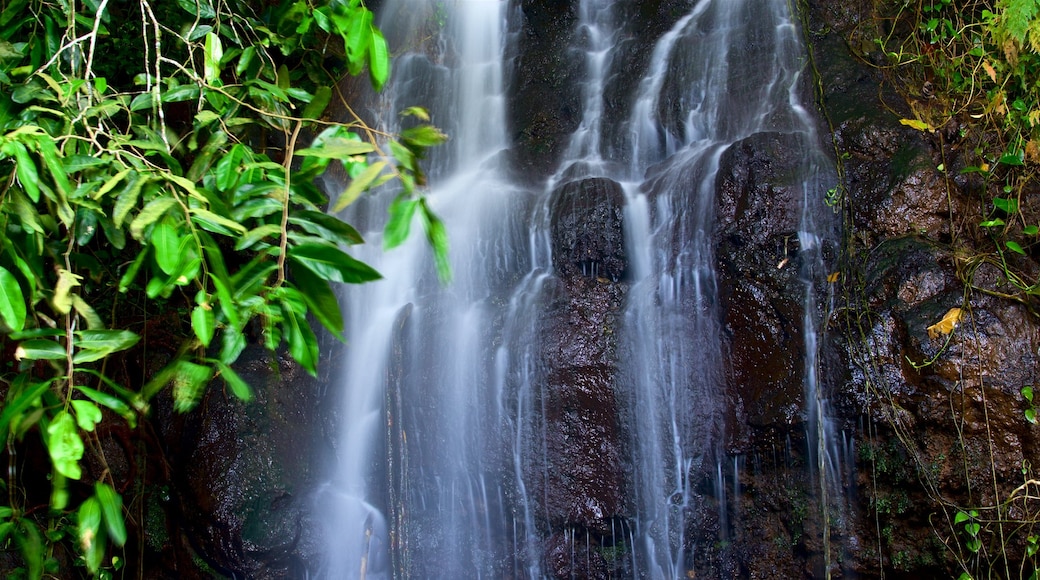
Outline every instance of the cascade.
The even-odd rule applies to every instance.
[[[797,23],[786,0],[703,0],[674,3],[686,8],[653,37],[643,38],[631,6],[611,0],[575,0],[575,29],[568,57],[582,60],[579,83],[559,88],[579,95],[580,121],[543,181],[518,180],[509,163],[516,128],[509,128],[510,57],[523,16],[521,3],[495,0],[384,0],[380,22],[397,56],[393,78],[374,106],[389,131],[395,128],[397,111],[422,104],[452,140],[429,158],[429,202],[449,229],[454,282],[439,284],[421,235],[384,254],[379,230],[393,192],[372,195],[352,204],[348,218],[366,236],[357,256],[376,267],[385,279],[345,291],[341,301],[347,318],[335,470],[314,498],[326,520],[327,555],[318,575],[329,579],[622,577],[667,579],[693,577],[704,549],[704,514],[712,513],[715,542],[738,542],[743,472],[760,470],[757,452],[748,471],[743,451],[728,448],[733,430],[726,359],[730,346],[723,303],[733,280],[720,276],[717,254],[719,177],[733,149],[765,134],[799,150],[790,250],[797,272],[803,409],[806,449],[824,513],[852,476],[821,385],[817,352],[825,273],[824,247],[833,234],[821,194],[833,180],[833,165],[822,152],[806,100],[806,63]],[[589,491],[580,507],[557,498],[559,489]],[[586,463],[569,461],[579,452],[607,465],[590,477]],[[576,324],[595,300],[611,304]],[[572,338],[553,338],[560,331],[584,336],[583,351]],[[581,218],[596,212],[595,228]]]

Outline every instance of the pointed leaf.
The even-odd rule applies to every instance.
[[[62,410],[50,423],[47,427],[47,447],[55,469],[59,473],[70,479],[79,480],[82,474],[78,461],[83,457],[84,445],[78,433],[76,422],[68,412]]]
[[[216,317],[211,305],[207,304],[199,304],[193,310],[191,316],[191,322],[192,328],[196,336],[204,347],[208,347],[213,338],[216,326]]]
[[[170,195],[166,195],[157,198],[148,203],[134,219],[130,225],[130,232],[133,237],[138,240],[142,239],[144,229],[159,219],[171,208],[177,204],[177,199]]]
[[[9,330],[17,332],[23,329],[26,317],[26,306],[24,297],[17,279],[6,269],[0,266],[0,320]]]
[[[363,173],[353,179],[351,183],[348,187],[341,195],[332,209],[332,213],[338,213],[355,201],[372,183],[379,175],[388,164],[384,161],[378,161],[368,166]]]
[[[371,41],[369,49],[369,64],[370,78],[373,86],[376,91],[380,91],[388,79],[390,72],[390,62],[388,45],[381,31],[372,27],[371,37]]]
[[[288,257],[298,264],[306,268],[323,279],[336,282],[351,283],[360,283],[375,280],[381,278],[380,274],[366,264],[350,256],[333,246],[314,243],[293,246],[288,249]]]
[[[248,384],[229,366],[219,361],[214,361],[217,366],[220,376],[224,379],[225,383],[231,390],[234,395],[243,402],[249,402],[252,398],[252,393]]]
[[[98,500],[105,525],[109,536],[117,546],[122,546],[125,542],[127,537],[122,510],[122,498],[113,488],[103,482],[96,482],[95,487],[95,495]]]
[[[389,206],[390,219],[385,227],[383,249],[391,249],[401,244],[409,235],[411,221],[419,205],[419,201],[405,196],[400,196]]]

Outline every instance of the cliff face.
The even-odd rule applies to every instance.
[[[800,163],[798,137],[779,133],[758,133],[730,147],[721,158],[717,180],[714,231],[720,324],[725,330],[723,447],[726,457],[696,473],[697,518],[686,531],[697,560],[690,563],[698,578],[787,578],[832,577],[957,577],[963,563],[986,558],[1001,575],[1031,574],[1032,524],[1038,512],[1033,466],[1040,463],[1037,428],[1025,420],[1021,387],[1036,384],[1040,328],[1032,305],[1006,299],[1012,291],[1001,263],[981,257],[980,246],[958,232],[980,214],[976,183],[957,173],[964,164],[957,123],[929,135],[898,123],[905,104],[871,65],[860,38],[871,19],[854,2],[807,1],[805,22],[821,90],[819,119],[843,176],[846,200],[836,211],[843,237],[824,249],[829,287],[819,289],[819,381],[835,424],[832,453],[843,455],[842,489],[821,491],[806,431],[803,289],[797,261],[800,193],[788,177]],[[554,282],[541,320],[547,376],[543,397],[546,466],[531,495],[545,499],[539,524],[552,531],[543,542],[545,570],[558,578],[631,578],[621,533],[632,519],[632,434],[618,389],[617,319],[628,293],[621,186],[605,178],[561,184],[551,200]],[[195,551],[220,570],[249,578],[293,578],[319,557],[313,537],[313,507],[303,502],[318,470],[300,450],[320,448],[330,416],[318,399],[278,397],[288,383],[268,377],[256,404],[264,407],[263,419],[229,410],[216,393],[166,439],[173,473],[183,474],[170,482]],[[550,174],[581,115],[579,98],[564,90],[581,73],[564,49],[574,41],[575,3],[520,1],[510,110],[516,145],[511,153],[516,175],[533,184]],[[625,17],[647,35],[627,39],[632,68],[645,61],[652,42],[688,9],[690,2],[633,3]],[[633,79],[618,75],[606,113],[622,114]],[[569,555],[576,534],[597,539],[596,556],[578,561]],[[1014,267],[1035,274],[1038,266],[1025,256]],[[933,327],[954,309],[952,330]],[[728,489],[722,501],[715,482]]]

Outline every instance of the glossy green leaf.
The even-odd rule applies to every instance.
[[[179,412],[188,412],[196,406],[213,373],[213,368],[185,360],[181,360],[176,363],[173,379],[173,386],[174,408]]]
[[[217,367],[219,374],[224,380],[225,383],[235,396],[240,400],[244,402],[249,402],[252,398],[252,392],[249,386],[230,366],[218,361],[214,361]]]
[[[235,251],[246,250],[265,238],[279,236],[281,233],[281,226],[277,224],[266,224],[253,229],[248,232],[237,241],[235,245]]]
[[[191,326],[196,336],[204,347],[208,347],[214,335],[216,327],[216,317],[211,305],[207,304],[199,304],[192,310],[191,319]]]
[[[26,306],[25,299],[17,279],[6,269],[0,266],[0,321],[11,331],[19,332],[23,329],[26,317]]]
[[[16,359],[39,360],[56,360],[66,358],[66,352],[64,347],[58,343],[52,340],[42,339],[34,339],[21,342],[16,349],[15,355]]]
[[[138,343],[141,337],[137,333],[127,330],[85,330],[75,332],[76,339],[75,344],[77,351],[73,361],[77,364],[99,360],[113,353],[129,349]]]
[[[213,83],[218,82],[221,70],[220,63],[223,56],[223,48],[220,38],[212,32],[206,34],[204,49],[204,76],[207,82]]]
[[[156,198],[144,206],[139,214],[134,218],[129,227],[131,235],[137,240],[141,240],[145,229],[160,218],[169,210],[177,204],[176,198],[167,195]]]
[[[181,244],[181,237],[175,225],[168,219],[156,224],[151,233],[150,242],[155,251],[156,262],[165,274],[171,275],[180,267],[181,258],[180,248]]]
[[[29,382],[28,375],[23,375],[23,379],[15,381],[0,412],[0,436],[4,441],[8,440],[8,433],[12,420],[30,408],[39,404],[41,396],[47,391],[54,379],[40,382]]]
[[[342,138],[332,138],[326,140],[318,146],[310,148],[301,149],[296,152],[296,156],[336,159],[345,159],[352,156],[363,155],[374,151],[374,146],[367,142]]]
[[[400,138],[404,141],[415,146],[424,148],[439,145],[445,143],[449,137],[435,127],[428,125],[420,125],[405,130],[400,133]]]
[[[75,413],[76,423],[80,429],[90,432],[94,430],[96,424],[102,421],[103,418],[101,410],[91,401],[77,399],[71,400],[71,405]]]
[[[240,329],[233,327],[222,330],[222,343],[219,357],[222,362],[229,365],[235,362],[246,347],[246,339]]]
[[[67,411],[60,411],[47,427],[47,447],[55,470],[70,479],[80,480],[82,473],[78,462],[83,456],[84,445],[79,435],[76,423],[73,417]]]
[[[246,233],[246,228],[240,223],[208,210],[200,208],[192,208],[190,211],[192,221],[208,231],[229,236],[236,236]]]
[[[112,395],[87,387],[77,385],[75,388],[96,403],[110,409],[124,418],[132,415],[132,411],[129,405],[121,399]]]
[[[80,549],[82,550],[84,559],[91,573],[96,573],[100,567],[104,554],[104,545],[101,533],[102,514],[101,505],[95,496],[91,496],[82,503],[77,513],[77,531]]]
[[[297,226],[310,233],[323,238],[328,242],[332,242],[336,244],[352,245],[364,243],[363,239],[356,229],[337,217],[320,211],[304,210],[290,212],[289,223]]]
[[[307,323],[305,316],[300,315],[295,311],[290,303],[283,301],[282,305],[284,337],[288,344],[290,354],[311,376],[316,376],[316,370],[318,358],[318,346],[316,337]]]
[[[44,546],[43,539],[35,522],[29,518],[19,518],[14,536],[20,552],[26,564],[26,575],[31,580],[41,580],[44,570]]]
[[[428,243],[433,251],[435,264],[440,280],[444,283],[450,282],[452,275],[448,252],[448,237],[446,228],[442,221],[423,203],[422,208]]]
[[[135,207],[140,195],[142,189],[148,179],[138,174],[133,177],[118,194],[115,205],[112,211],[112,217],[114,225],[119,229],[130,211]]]
[[[118,288],[119,292],[124,293],[129,289],[145,260],[149,254],[148,247],[144,246],[124,273],[120,279]]]
[[[5,145],[4,152],[15,157],[16,163],[16,174],[19,182],[25,192],[34,203],[38,202],[40,197],[39,180],[38,170],[35,163],[29,155],[27,149],[22,143],[16,141],[12,141]]]
[[[291,273],[297,287],[301,289],[301,293],[310,311],[319,322],[335,336],[341,340],[344,327],[343,316],[336,296],[328,282],[322,279],[306,268],[294,267]]]
[[[115,545],[121,546],[126,542],[127,536],[122,510],[122,498],[110,485],[98,481],[95,485],[95,494],[100,505],[103,520],[109,537]]]
[[[1024,250],[1021,245],[1014,241],[1005,241],[1005,246],[1010,250],[1014,252],[1023,255],[1027,254]]]
[[[372,25],[373,13],[362,7],[351,11],[349,26],[344,37],[345,47],[348,59],[348,71],[353,75],[359,74],[366,60],[366,56],[372,41]]]
[[[331,100],[332,90],[329,86],[319,86],[316,90],[311,100],[301,113],[301,118],[306,119],[319,119]]]
[[[375,90],[380,91],[388,79],[390,74],[390,59],[388,45],[381,31],[373,27],[371,34],[371,38],[369,50],[369,63],[370,79]]]
[[[411,222],[419,206],[419,201],[402,195],[393,201],[388,209],[390,217],[384,231],[384,241],[383,245],[385,249],[391,249],[400,245],[409,235]]]
[[[321,278],[329,281],[347,283],[361,283],[382,278],[373,268],[350,256],[333,246],[312,243],[293,246],[288,249],[288,257],[296,263],[308,269]]]

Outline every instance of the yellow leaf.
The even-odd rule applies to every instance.
[[[937,339],[941,335],[946,335],[952,332],[963,316],[962,309],[954,307],[950,309],[939,322],[926,328],[930,339]]]
[[[828,283],[837,283],[840,277],[840,272],[835,272],[828,275],[827,280]]]
[[[914,119],[907,119],[903,118],[905,119],[900,119],[900,123],[915,129],[923,131],[934,131],[934,128],[928,124],[922,121]]]

